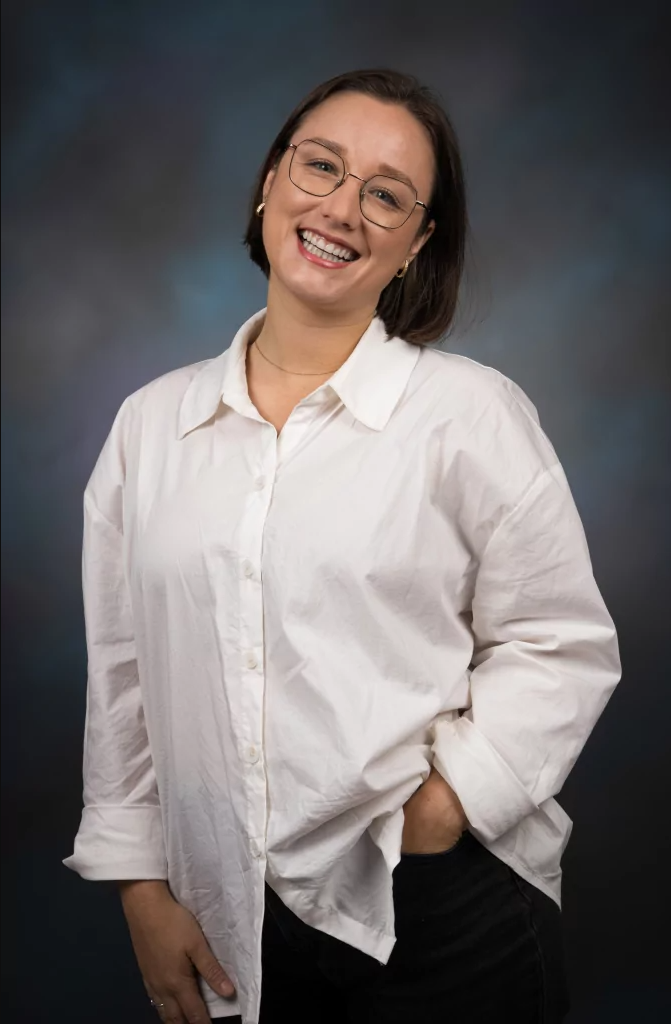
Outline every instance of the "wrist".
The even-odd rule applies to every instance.
[[[454,825],[464,831],[468,828],[469,823],[461,801],[456,793],[434,766],[432,765],[429,780],[443,793],[449,793],[449,810],[450,818]]]
[[[140,879],[136,880],[117,880],[117,885],[123,906],[153,902],[171,895],[167,882],[160,879]]]

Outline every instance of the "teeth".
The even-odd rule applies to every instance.
[[[307,250],[323,258],[335,257],[335,261],[352,261],[357,257],[353,250],[338,246],[331,242],[327,242],[324,238],[309,231],[301,231],[299,234],[303,241]]]
[[[313,245],[312,243],[304,242],[304,248],[309,252],[320,257],[321,258],[333,262],[349,262],[341,257],[326,252]]]

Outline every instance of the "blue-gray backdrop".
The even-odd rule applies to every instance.
[[[665,646],[668,462],[663,443],[668,375],[670,213],[664,3],[537,3],[434,0],[259,0],[255,3],[22,0],[3,4],[3,598],[5,897],[2,1007],[18,1022],[151,1021],[113,887],[83,882],[60,865],[79,822],[85,652],[80,596],[81,495],[120,400],[154,376],[225,349],[241,321],[264,303],[264,281],[241,246],[250,183],[268,143],[299,98],[320,80],[354,67],[387,65],[414,73],[441,92],[455,120],[466,159],[473,235],[467,302],[458,328],[447,345],[506,372],[530,394],[566,468],[588,535],[597,579],[619,628],[625,677],[564,790],[562,802],[577,823],[565,861],[565,921],[574,999],[572,1022],[658,1021],[669,994],[661,886],[668,872],[668,656]]]

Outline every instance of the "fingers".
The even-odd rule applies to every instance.
[[[150,995],[159,1018],[165,1024],[210,1024],[211,1020],[206,1006],[202,999],[195,979],[180,978],[162,994],[158,993]]]
[[[202,932],[197,941],[189,951],[189,956],[195,968],[204,979],[212,990],[218,994],[230,998],[236,992],[233,983],[214,956]]]
[[[164,1022],[168,1020],[167,1013],[167,999],[170,997],[163,998],[156,992],[151,990],[145,981],[145,987],[152,1007],[157,1015],[158,1019]],[[182,1024],[181,1019],[179,1024]]]
[[[185,1018],[182,1013],[178,1002],[168,994],[162,998],[158,997],[153,999],[154,1004],[154,1008],[160,1021],[164,1024],[185,1024]]]

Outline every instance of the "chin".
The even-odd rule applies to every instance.
[[[314,289],[302,288],[294,288],[289,289],[294,297],[304,305],[316,310],[327,311],[335,311],[348,309],[351,305],[351,297],[344,294],[332,295],[318,294]]]
[[[306,280],[307,274],[284,274],[280,279],[283,286],[292,296],[307,305],[322,308],[332,308],[340,306],[351,306],[352,290],[335,281],[331,285],[329,281],[318,282]]]

